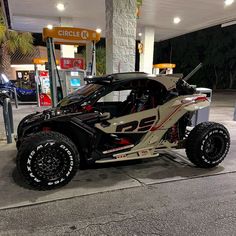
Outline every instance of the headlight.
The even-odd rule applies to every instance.
[[[0,93],[7,94],[10,92],[7,90],[0,90]]]

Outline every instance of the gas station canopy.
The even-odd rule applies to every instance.
[[[191,32],[212,26],[229,22],[235,20],[236,4],[228,6],[224,5],[224,0],[193,0],[189,1],[183,0],[143,0],[139,19],[137,21],[137,35],[144,26],[151,26],[155,28],[155,41],[160,41]],[[94,29],[98,28],[102,28],[102,36],[105,36],[105,0],[64,0],[65,10],[60,12],[56,7],[58,0],[8,0],[8,6],[10,18],[11,28],[18,30],[34,32],[42,32],[42,29],[49,24],[56,26],[60,26],[61,18],[70,20],[74,27],[78,27]],[[172,20],[176,17],[180,20],[179,24],[174,24]]]

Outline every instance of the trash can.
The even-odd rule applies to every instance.
[[[209,117],[210,107],[207,107],[200,109],[194,112],[194,114],[192,118],[192,126],[195,126],[200,123],[204,122],[209,121]],[[196,88],[196,93],[202,94],[206,94],[208,99],[210,102],[211,104],[212,96],[212,89],[206,88]]]

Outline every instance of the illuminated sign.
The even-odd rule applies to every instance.
[[[61,58],[60,61],[60,65],[61,69],[74,69],[72,68],[79,69],[84,69],[84,59],[82,58]]]
[[[46,58],[34,58],[33,60],[33,64],[37,64],[40,65],[41,64],[42,65],[48,62],[48,59]],[[59,65],[59,61],[57,60],[56,59],[56,64]]]
[[[62,40],[69,41],[99,41],[100,39],[100,33],[98,33],[95,31],[86,29],[67,27],[55,27],[52,29],[44,28],[43,31],[43,37],[45,41],[48,38],[52,38],[56,39],[56,41]]]
[[[153,65],[153,68],[166,69],[170,68],[171,69],[175,68],[176,66],[176,64],[167,63],[163,63],[161,64],[157,64]]]

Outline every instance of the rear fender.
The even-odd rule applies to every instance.
[[[206,107],[210,106],[210,102],[207,98],[205,94],[196,94],[194,95],[182,97],[174,102],[172,106],[174,106],[173,107],[182,105],[182,107],[184,110],[192,112]]]
[[[210,102],[207,98],[205,94],[197,95],[193,97],[184,99],[181,101],[184,105],[186,101],[186,106],[184,106],[184,109],[191,112],[208,107],[210,106]]]

